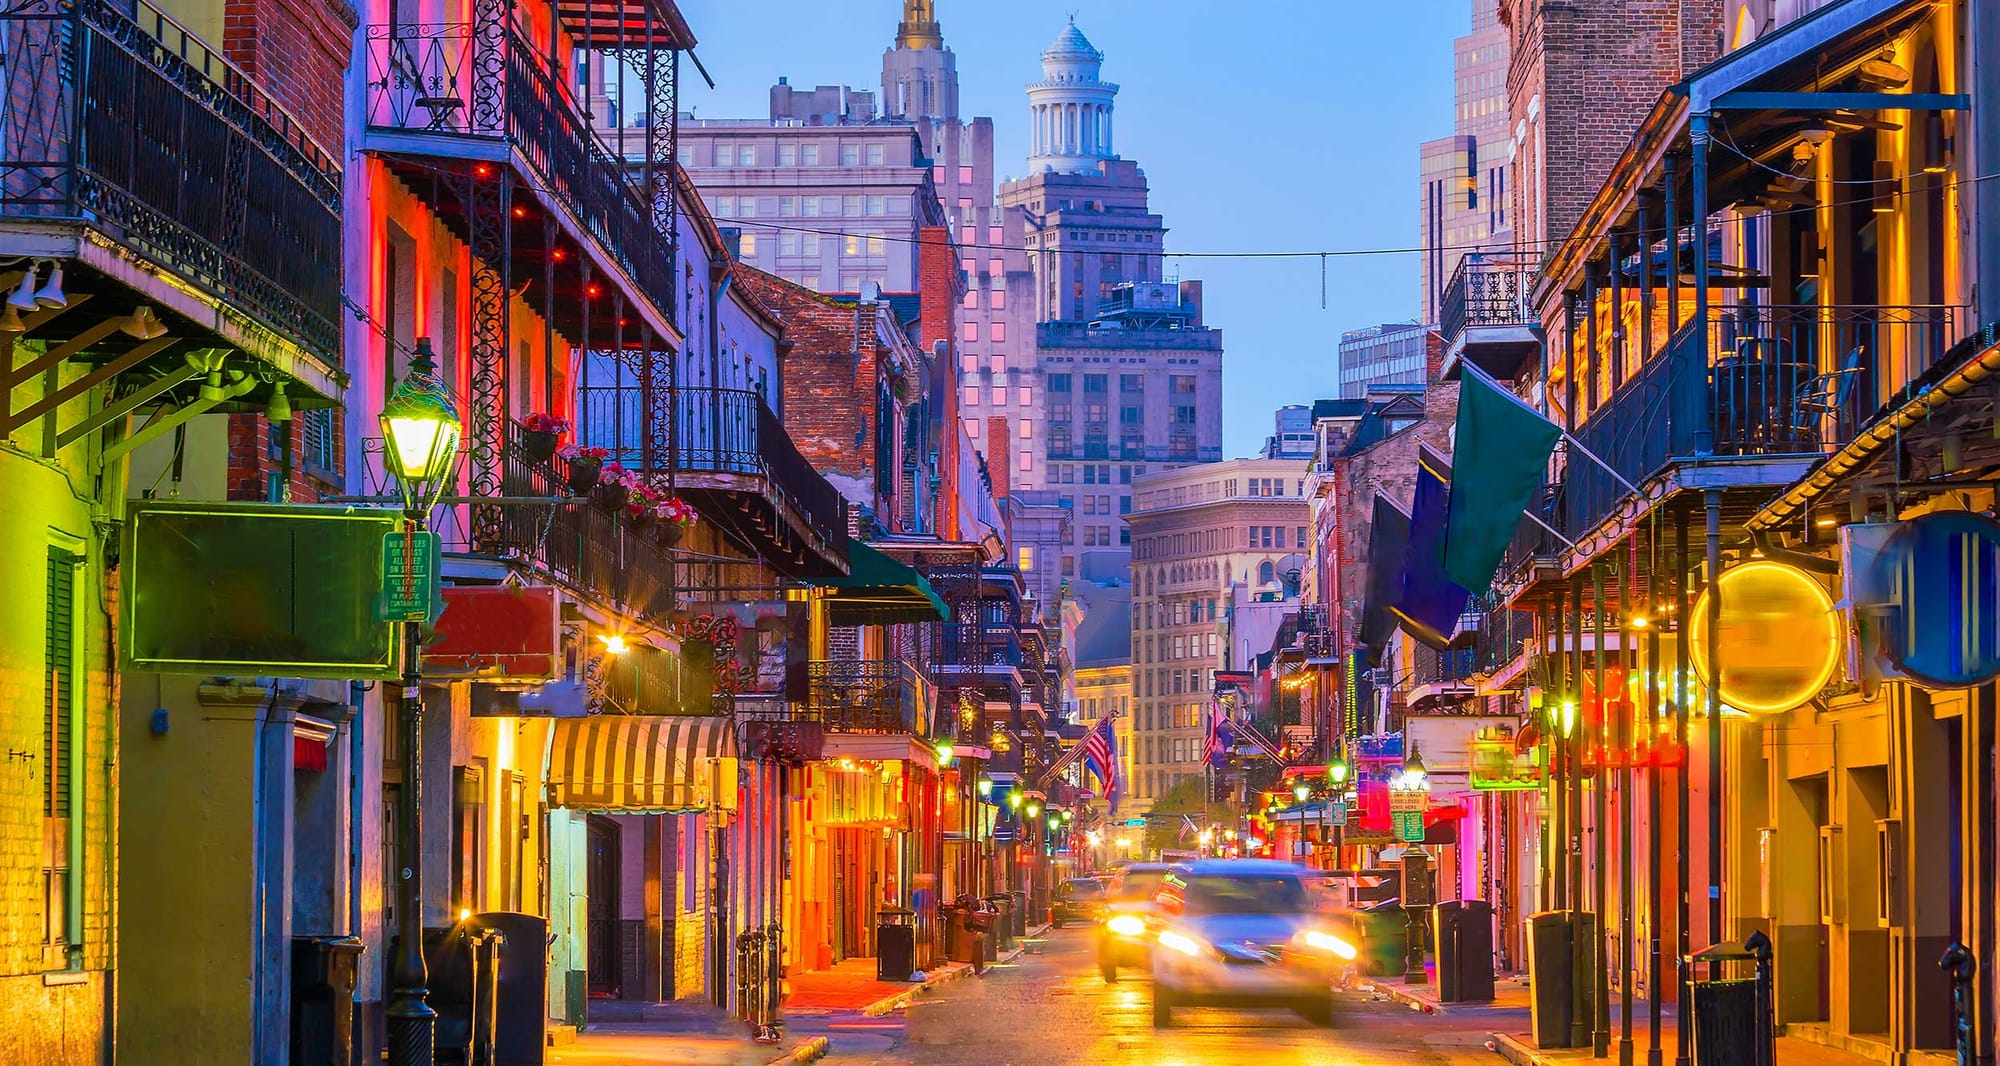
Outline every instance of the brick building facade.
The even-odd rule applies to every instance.
[[[1507,30],[1510,57],[1507,74],[1508,124],[1515,133],[1512,170],[1513,230],[1517,247],[1538,257],[1567,236],[1660,92],[1719,55],[1722,0],[1573,0],[1559,4],[1536,0],[1501,0],[1498,17]]]

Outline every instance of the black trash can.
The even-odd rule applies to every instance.
[[[878,979],[885,981],[909,981],[915,969],[915,943],[914,912],[906,909],[886,907],[877,911],[877,945]]]
[[[1024,937],[1028,934],[1030,902],[1027,892],[1017,891],[1011,894],[1012,908],[1012,932],[1015,938]]]
[[[1459,935],[1463,903],[1458,900],[1439,901],[1431,910],[1432,942],[1435,957],[1438,997],[1441,1003],[1461,1002],[1460,969],[1461,963]]]
[[[1015,917],[1013,897],[1009,894],[1001,893],[984,898],[994,912],[992,940],[996,950],[1007,950],[1013,946],[1015,938]]]
[[[1717,945],[1686,957],[1691,980],[1692,1050],[1694,1066],[1775,1066],[1775,1029],[1772,998],[1770,941],[1758,931],[1741,947]],[[1709,969],[1707,978],[1699,977],[1703,964]]]
[[[353,998],[363,941],[355,937],[293,937],[291,951],[292,977],[292,1001],[290,1019],[290,1062],[298,1066],[348,1066],[352,1058]]]
[[[1360,938],[1360,963],[1363,973],[1370,976],[1388,976],[1402,974],[1406,965],[1408,930],[1406,913],[1398,900],[1392,899],[1361,906],[1354,911],[1355,926]]]
[[[488,912],[475,915],[470,921],[496,935],[490,944],[495,962],[495,985],[490,998],[494,1013],[491,1035],[490,1066],[543,1066],[546,1061],[545,1023],[548,1001],[547,917],[513,912]]]
[[[1457,993],[1459,1002],[1492,1002],[1495,998],[1493,909],[1489,901],[1475,899],[1459,901],[1455,935]],[[1444,966],[1440,960],[1439,971],[1442,980]]]
[[[435,1062],[441,1066],[472,1066],[475,1034],[481,1031],[480,1019],[476,1015],[480,997],[478,986],[482,976],[474,951],[480,944],[464,924],[424,930],[424,950],[427,973],[427,1004],[437,1013],[434,1024]],[[392,936],[388,950],[392,960],[399,941]]]
[[[1547,911],[1531,915],[1528,920],[1528,947],[1531,991],[1531,1035],[1538,1048],[1567,1048],[1575,1005],[1574,982],[1574,936],[1573,911]]]
[[[938,917],[940,928],[940,948],[943,958],[948,961],[958,961],[959,940],[962,935],[962,920],[955,906],[948,902],[940,902],[938,906]]]

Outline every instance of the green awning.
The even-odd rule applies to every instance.
[[[830,623],[837,626],[878,625],[948,620],[951,612],[919,571],[857,540],[849,541],[849,574],[819,580],[814,583],[833,590],[828,606]]]

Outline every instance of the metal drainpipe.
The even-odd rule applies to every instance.
[[[1978,311],[1980,322],[2000,322],[2000,181],[1975,181],[1975,217],[1982,223],[1975,227]],[[1975,83],[1973,91],[1979,100],[2000,99],[2000,6],[1987,2],[1970,3],[1968,15]],[[2000,108],[1976,107],[1970,117],[1974,127],[1972,165],[1965,164],[1967,153],[1959,153],[1961,175],[1991,172],[2000,155]]]

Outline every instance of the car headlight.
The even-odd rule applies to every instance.
[[[1143,935],[1145,931],[1145,923],[1137,916],[1126,914],[1118,914],[1109,919],[1107,926],[1110,931],[1115,934],[1134,937]]]
[[[1196,957],[1200,955],[1204,946],[1200,941],[1166,929],[1159,934],[1159,941],[1163,946],[1191,957]]]
[[[1308,930],[1304,935],[1305,944],[1315,949],[1329,952],[1342,959],[1353,960],[1358,957],[1358,951],[1355,946],[1339,936],[1315,930]]]

